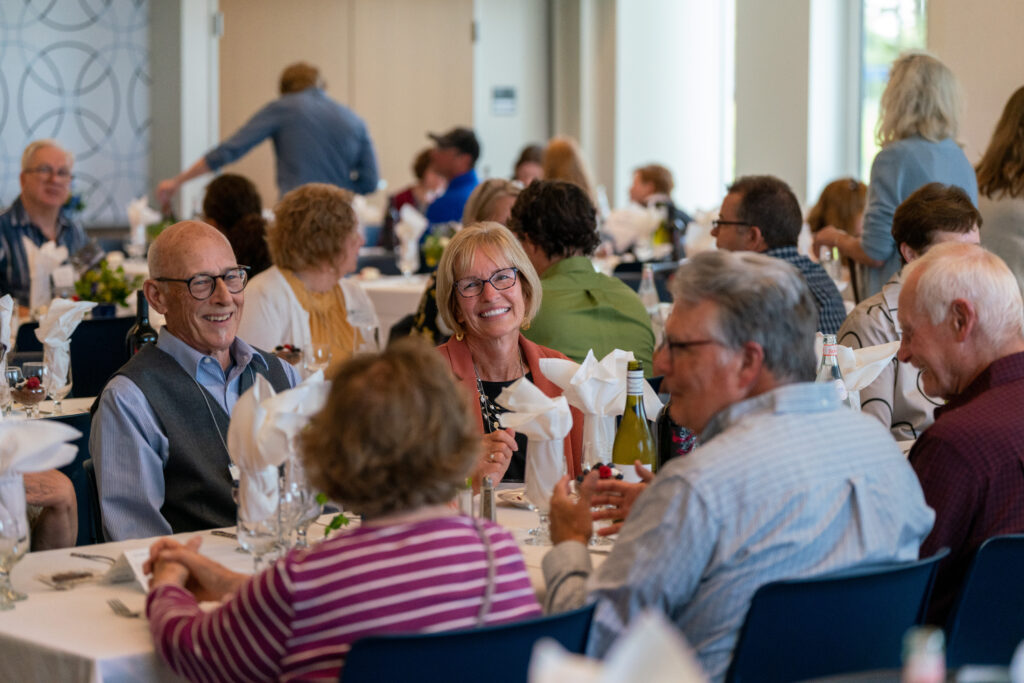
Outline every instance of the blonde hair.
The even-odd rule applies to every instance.
[[[65,154],[68,166],[72,167],[74,163],[74,156],[72,152],[62,147],[57,140],[50,138],[45,138],[30,142],[26,147],[21,158],[21,171],[27,171],[32,158],[37,151],[46,148],[55,148],[61,151]]]
[[[369,517],[451,501],[470,473],[479,445],[479,435],[472,413],[441,354],[418,337],[408,337],[393,343],[382,353],[358,355],[343,364],[334,378],[326,404],[300,436],[303,462],[312,485],[334,500]]]
[[[551,139],[544,152],[542,165],[543,169],[542,177],[546,180],[562,180],[575,184],[584,190],[590,200],[594,202],[596,197],[591,177],[577,143],[572,138],[564,137],[556,137]]]
[[[455,234],[443,253],[436,272],[437,287],[436,292],[438,308],[445,324],[457,334],[466,332],[463,326],[457,319],[458,305],[455,298],[457,294],[455,286],[456,280],[472,267],[473,260],[478,252],[483,252],[498,264],[505,262],[518,270],[518,280],[521,285],[525,304],[524,323],[532,320],[540,306],[541,288],[539,276],[515,235],[503,225],[493,222],[478,222],[465,227]]]
[[[879,117],[876,130],[876,143],[883,147],[896,141],[917,135],[934,142],[956,137],[958,133],[961,102],[960,88],[951,70],[935,57],[923,51],[911,51],[903,54],[893,62],[888,83],[881,97]]]
[[[352,193],[333,185],[321,183],[310,183],[291,190],[281,199],[275,208],[275,222],[268,227],[267,238],[268,247],[274,264],[281,268],[297,271],[335,260],[344,248],[344,241],[357,227],[357,220],[351,205]]]
[[[993,133],[990,143],[976,169],[979,193],[990,198],[1005,195],[1016,198],[1024,195],[1024,86],[1014,92],[1007,102]]]
[[[462,222],[466,226],[475,222],[492,220],[492,214],[495,203],[503,197],[518,197],[521,190],[520,186],[515,182],[499,178],[493,178],[485,181],[476,187],[470,195],[464,207]]]

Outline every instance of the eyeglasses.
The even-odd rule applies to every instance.
[[[713,339],[707,339],[684,341],[672,341],[666,338],[660,345],[658,350],[667,349],[669,352],[670,359],[674,359],[676,351],[684,351],[692,347],[712,344],[716,345],[727,346],[721,342]]]
[[[24,169],[23,173],[40,174],[46,176],[53,176],[62,181],[72,180],[74,177],[70,169],[64,168],[55,169],[49,165],[43,165],[29,169]]]
[[[483,292],[484,284],[489,282],[495,290],[505,290],[510,288],[516,284],[518,269],[514,267],[499,270],[494,272],[490,277],[485,280],[477,278],[464,278],[456,281],[455,285],[458,292],[463,298],[470,298],[478,296]]]
[[[211,297],[215,291],[217,279],[222,279],[229,293],[236,294],[244,290],[248,281],[249,266],[238,266],[238,267],[230,269],[219,275],[199,274],[187,279],[169,278],[163,277],[153,278],[158,282],[177,282],[186,284],[190,294],[196,300],[203,301]]]
[[[751,226],[752,224],[744,221],[740,221],[718,220],[717,219],[712,221],[712,227],[716,230],[719,226],[726,225],[747,226]]]

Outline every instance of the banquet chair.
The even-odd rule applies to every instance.
[[[82,469],[85,475],[90,493],[89,498],[89,515],[88,524],[84,527],[89,538],[89,544],[103,543],[105,541],[102,529],[102,521],[95,468],[93,460],[89,458],[82,463]],[[79,520],[80,536],[83,526],[81,515]]]
[[[811,679],[830,675],[878,669],[899,669],[901,662],[902,639],[906,629],[923,622],[939,561],[949,553],[944,547],[933,556],[922,560],[862,568],[816,577],[775,581],[762,586],[755,592],[736,645],[725,681],[735,683],[754,681],[769,683]]]
[[[462,681],[488,680],[494,683],[526,681],[534,643],[541,638],[552,638],[570,652],[582,654],[586,646],[594,606],[590,605],[570,612],[507,624],[453,632],[369,636],[355,642],[347,656],[340,680],[344,683],[413,680],[422,683],[455,683]]]
[[[69,478],[75,491],[77,503],[78,527],[75,546],[88,545],[103,541],[102,534],[98,540],[92,535],[93,515],[93,503],[97,502],[95,490],[95,486],[91,486],[86,473],[83,469],[85,462],[91,462],[88,448],[91,428],[91,416],[88,412],[68,415],[56,415],[45,418],[61,422],[81,432],[81,436],[70,443],[77,447],[77,454],[73,461],[58,469]]]
[[[1016,648],[1024,638],[1024,585],[1021,578],[1024,574],[1024,534],[991,537],[981,545],[973,560],[956,605],[947,624],[947,660],[950,668],[971,664],[1008,666]]]

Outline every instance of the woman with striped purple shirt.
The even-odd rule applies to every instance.
[[[315,487],[363,514],[362,525],[307,549],[294,550],[255,578],[235,573],[197,553],[198,537],[184,545],[165,538],[153,545],[149,567],[153,575],[146,609],[157,651],[174,671],[193,681],[336,680],[352,642],[368,634],[456,630],[538,617],[541,613],[518,549],[511,534],[497,525],[461,516],[448,504],[473,467],[480,446],[474,418],[440,356],[425,343],[409,337],[380,354],[360,356],[341,367],[323,411],[314,418],[302,438],[303,462]],[[197,600],[224,600],[222,605],[209,613],[200,610]]]

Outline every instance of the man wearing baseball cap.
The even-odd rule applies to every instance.
[[[474,132],[469,128],[456,127],[443,134],[427,134],[437,144],[432,153],[432,162],[434,170],[447,179],[448,185],[446,192],[432,203],[427,210],[426,216],[430,223],[460,222],[464,206],[469,196],[478,184],[479,180],[474,167],[480,153],[480,146]]]

